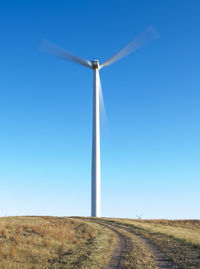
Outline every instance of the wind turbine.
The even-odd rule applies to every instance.
[[[91,217],[100,217],[100,102],[103,106],[103,99],[101,90],[101,86],[99,74],[99,70],[104,67],[112,64],[118,60],[129,54],[134,51],[144,46],[151,41],[159,37],[154,28],[150,26],[136,38],[133,40],[126,46],[117,53],[107,60],[99,65],[99,60],[94,60],[90,61],[80,58],[61,48],[45,40],[42,41],[40,45],[40,50],[44,52],[58,57],[62,59],[71,61],[89,68],[93,70],[93,116],[92,139],[92,157],[91,180]]]

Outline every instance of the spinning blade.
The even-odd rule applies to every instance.
[[[97,76],[98,87],[99,93],[99,97],[100,113],[100,125],[101,129],[105,129],[107,121],[105,109],[103,95],[102,90],[100,76],[98,71]]]
[[[82,65],[87,67],[92,68],[92,65],[90,61],[86,60],[85,60],[74,55],[67,51],[62,48],[61,48],[46,40],[42,40],[40,43],[39,47],[40,51],[45,52],[45,53],[53,55],[59,58],[71,61]]]
[[[155,29],[151,26],[150,26],[142,33],[132,41],[125,47],[106,61],[99,67],[101,68],[107,66],[115,62],[129,54],[138,49],[139,49],[144,46],[148,43],[155,39],[159,37],[159,36]]]

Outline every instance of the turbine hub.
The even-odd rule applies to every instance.
[[[92,63],[92,69],[99,69],[99,61],[98,60],[94,60],[90,62]]]

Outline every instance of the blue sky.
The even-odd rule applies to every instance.
[[[200,1],[146,1],[113,1],[5,1],[0,3],[0,31],[1,35],[0,50],[0,167],[0,215],[49,215],[66,216],[77,215],[86,216],[90,215],[90,194],[92,114],[92,73],[89,69],[40,53],[36,48],[42,37],[86,59],[99,59],[101,63],[124,46],[141,32],[151,25],[160,33],[160,38],[138,51],[101,71],[101,78],[107,117],[107,128],[103,131],[101,141],[102,189],[102,216],[111,217],[126,217],[133,218],[140,214],[144,218],[199,218],[200,156]]]

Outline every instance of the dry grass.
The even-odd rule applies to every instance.
[[[110,252],[108,250],[104,260],[102,257],[108,248],[114,244],[114,236],[108,232],[103,232],[94,224],[89,224],[77,219],[46,217],[11,217],[7,218],[0,218],[0,268],[10,269],[9,268],[15,269],[32,268],[30,269],[45,268],[99,268],[97,265],[101,264],[106,265],[109,259],[108,256]],[[93,254],[98,254],[98,257],[97,257]],[[102,262],[97,259],[101,258]]]
[[[140,220],[118,219],[109,220],[122,227],[124,227],[135,234],[137,234],[147,238],[154,244],[167,253],[167,255],[173,259],[181,268],[194,269],[200,268],[200,220]]]
[[[44,217],[9,217],[5,218],[0,218],[0,268],[4,269],[35,269],[74,268],[91,269],[106,268],[118,241],[118,237],[116,233],[107,227],[94,222],[89,218],[66,218]],[[182,268],[193,269],[200,268],[200,221],[193,221],[187,220],[183,221],[155,220],[106,219],[98,219],[118,230],[126,239],[126,249],[122,263],[125,268],[145,269],[156,268],[155,258],[144,241],[140,239],[137,235],[147,238],[154,244],[164,251]]]
[[[164,235],[170,236],[176,239],[179,239],[184,241],[188,244],[190,244],[194,246],[200,247],[200,221],[196,220],[155,220],[135,221],[136,220],[129,222],[132,223],[139,228],[141,228],[150,232],[159,233],[166,234]]]

